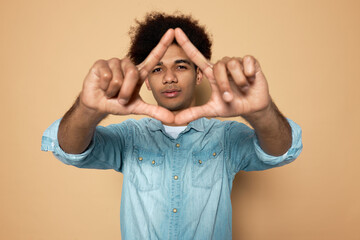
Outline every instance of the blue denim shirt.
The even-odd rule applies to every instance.
[[[230,195],[235,174],[241,170],[250,171],[267,169],[284,165],[294,160],[300,153],[302,149],[301,130],[299,126],[289,119],[292,130],[292,146],[284,155],[276,157],[268,155],[260,148],[254,131],[245,125],[234,121],[222,121],[204,118],[191,122],[183,132],[175,139],[167,135],[160,121],[148,118],[138,120],[131,119],[119,124],[111,125],[107,127],[98,126],[88,150],[81,154],[67,154],[60,148],[57,138],[57,133],[60,120],[52,124],[45,132],[42,139],[42,151],[52,151],[56,157],[66,164],[82,168],[111,169],[124,173],[120,215],[122,239],[172,239],[195,239],[199,240],[222,239],[232,239],[232,211]]]

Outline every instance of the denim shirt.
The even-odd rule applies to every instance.
[[[302,151],[301,128],[295,123],[288,119],[292,129],[292,146],[284,155],[275,157],[267,154],[260,148],[254,131],[244,124],[233,121],[222,121],[204,118],[191,122],[183,132],[175,139],[167,135],[160,121],[148,118],[138,120],[129,119],[120,124],[116,124],[105,127],[98,126],[90,145],[84,153],[78,154],[67,154],[60,148],[57,138],[57,133],[60,120],[52,124],[44,133],[42,140],[42,151],[52,151],[55,156],[64,163],[81,168],[112,169],[123,173],[123,183],[120,216],[122,239],[172,239],[195,239],[199,240],[222,239],[232,239],[232,209],[230,195],[235,174],[240,170],[249,171],[263,170],[284,165],[294,160]]]

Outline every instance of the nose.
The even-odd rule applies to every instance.
[[[163,78],[163,84],[176,83],[178,82],[176,75],[174,74],[172,70],[167,70]]]

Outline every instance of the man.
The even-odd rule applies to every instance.
[[[62,162],[82,168],[114,169],[124,174],[121,207],[121,227],[122,239],[232,239],[232,215],[230,195],[235,174],[240,171],[262,170],[283,165],[293,161],[300,153],[302,148],[300,127],[290,120],[283,117],[271,99],[266,80],[258,62],[254,57],[234,58],[225,57],[214,64],[209,61],[211,54],[211,42],[204,28],[188,16],[170,16],[159,13],[152,13],[132,31],[132,44],[127,58],[121,59],[100,60],[95,63],[84,80],[83,88],[75,104],[64,116],[45,131],[42,142],[42,150],[53,152]],[[204,76],[208,78],[212,91],[209,102],[202,106],[195,106],[194,90]],[[121,115],[144,114],[151,117],[136,121],[132,119],[106,127],[96,126],[109,114]],[[157,102],[157,106],[145,103],[138,93],[144,81],[153,94]],[[241,123],[230,121],[222,122],[210,117],[230,117],[241,116],[249,122],[254,130]]]

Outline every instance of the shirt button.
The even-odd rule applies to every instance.
[[[213,156],[216,156],[216,152],[215,153],[214,151]]]
[[[180,145],[179,142],[178,144],[177,142],[176,147],[178,147],[179,149]]]
[[[155,164],[155,160],[154,161],[153,159],[152,164]]]
[[[138,160],[141,161],[144,159],[141,157],[139,157]]]
[[[198,160],[199,164],[202,164],[202,161],[200,160]]]
[[[176,213],[177,211],[176,207],[175,209],[174,207],[173,212]]]
[[[178,180],[178,176],[176,174],[174,177],[175,180]]]

